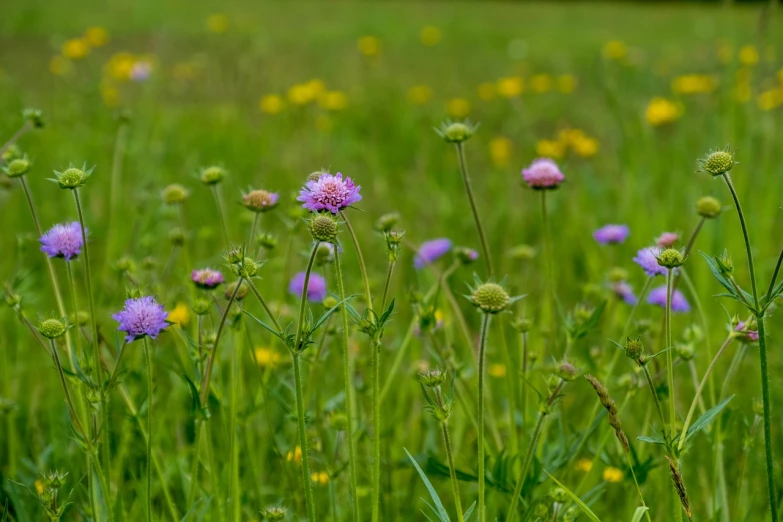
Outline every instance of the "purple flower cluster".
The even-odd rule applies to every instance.
[[[326,280],[319,273],[311,272],[308,283],[306,295],[308,300],[314,302],[321,302],[326,298],[327,294]],[[301,296],[304,289],[306,272],[299,272],[290,281],[288,289],[290,293],[297,296]]]
[[[651,290],[647,299],[647,303],[665,308],[667,304],[667,290],[666,286],[661,286]],[[673,312],[687,312],[691,309],[690,305],[684,295],[678,290],[673,290],[671,307]]]
[[[414,259],[414,267],[417,269],[421,269],[428,264],[432,263],[450,251],[452,247],[452,241],[446,238],[439,238],[422,243]]]
[[[522,171],[522,176],[525,183],[531,188],[539,190],[556,189],[565,180],[565,176],[560,170],[557,164],[551,158],[540,158],[533,161],[530,166]]]
[[[617,244],[622,243],[630,236],[630,230],[627,225],[609,224],[594,231],[593,236],[596,241],[601,244]]]
[[[659,247],[647,247],[638,251],[636,257],[632,258],[645,272],[649,276],[661,275],[663,276],[667,275],[667,269],[664,267],[659,265],[657,259],[660,254],[661,250]]]
[[[41,244],[41,250],[51,258],[60,257],[66,260],[70,260],[78,255],[83,247],[83,240],[80,222],[71,222],[63,224],[57,224],[41,236],[39,240]]]
[[[636,305],[638,301],[637,297],[634,293],[632,288],[630,284],[624,281],[620,281],[612,284],[611,288],[613,292],[616,296],[620,298],[626,303],[630,305]]]
[[[151,295],[138,298],[132,298],[125,301],[124,309],[122,311],[112,315],[112,318],[119,322],[118,330],[127,333],[125,340],[129,342],[148,336],[154,339],[168,326],[168,313]]]
[[[192,273],[191,278],[194,284],[199,288],[210,290],[215,288],[224,282],[224,278],[221,272],[207,268],[208,269],[193,270]]]
[[[354,184],[349,176],[343,180],[342,174],[338,172],[337,174],[322,173],[317,180],[308,181],[301,191],[297,200],[303,203],[303,207],[313,212],[326,210],[334,214],[363,199],[359,192],[361,187]]]

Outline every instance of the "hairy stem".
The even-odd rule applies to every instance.
[[[485,416],[484,391],[485,384],[486,346],[491,316],[492,315],[484,313],[482,319],[478,350],[479,357],[478,394],[478,421],[479,425],[478,430],[478,518],[479,522],[485,522],[486,518],[485,507],[485,451],[484,434]]]
[[[458,142],[455,145],[460,166],[460,169],[474,219],[478,234],[489,278],[493,277],[492,259],[490,253],[484,229],[478,210],[473,192],[471,183],[467,168],[463,142]]]
[[[147,374],[147,420],[146,427],[147,431],[146,448],[146,521],[152,522],[152,499],[151,495],[152,459],[152,438],[153,434],[152,429],[153,391],[153,371],[152,367],[149,343],[147,337],[144,337],[144,352]]]

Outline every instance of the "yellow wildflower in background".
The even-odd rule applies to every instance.
[[[499,136],[492,139],[489,144],[490,154],[493,164],[497,167],[502,167],[507,165],[510,157],[511,149],[511,139],[501,136]]]
[[[269,367],[271,368],[277,366],[282,360],[281,354],[267,347],[256,347],[254,350],[254,354],[258,365],[262,367]]]
[[[276,114],[280,113],[283,109],[285,104],[281,96],[277,95],[266,95],[261,98],[259,103],[259,107],[262,112],[269,114]]]
[[[567,94],[572,93],[576,88],[576,78],[572,75],[567,74],[563,75],[560,75],[557,79],[558,90],[562,93]]]
[[[286,460],[290,462],[292,461],[300,464],[302,457],[302,452],[300,446],[296,446],[294,450],[288,452],[286,456]]]
[[[90,51],[89,45],[85,39],[81,38],[74,38],[66,41],[63,45],[61,51],[64,56],[70,59],[75,60],[81,59],[87,56]]]
[[[424,104],[430,100],[432,96],[432,89],[427,85],[417,85],[412,87],[408,91],[408,98],[410,102],[416,105],[420,105]]]
[[[757,104],[760,109],[765,111],[769,111],[777,108],[783,106],[783,86],[760,93],[757,99]]]
[[[579,459],[576,463],[576,466],[577,470],[585,472],[589,472],[592,468],[592,462],[590,459],[582,458],[583,459]]]
[[[603,47],[602,52],[604,58],[612,60],[618,60],[622,59],[626,57],[628,53],[628,49],[626,45],[622,42],[618,40],[613,40],[605,43]]]
[[[105,66],[105,70],[108,76],[114,80],[125,81],[129,80],[135,63],[136,59],[131,53],[123,52],[118,52],[111,56],[111,57]]]
[[[507,77],[497,80],[497,94],[506,98],[512,98],[520,96],[524,89],[524,83],[522,77]]]
[[[184,303],[180,302],[176,304],[174,309],[170,311],[168,316],[168,320],[180,326],[188,325],[190,318],[190,312],[188,306]]]
[[[539,140],[536,144],[536,152],[538,156],[551,158],[555,159],[563,157],[565,150],[565,146],[562,142],[555,140]]]
[[[44,491],[44,484],[42,480],[40,479],[36,479],[34,484],[36,492],[40,495],[42,495]]]
[[[96,47],[95,48],[104,46],[108,41],[108,32],[102,27],[96,26],[92,26],[85,30],[84,37],[85,41],[92,47]]]
[[[490,376],[499,378],[501,377],[505,377],[506,373],[506,366],[502,364],[492,363],[494,364],[490,364],[487,371]]]
[[[781,85],[783,85],[783,68],[781,68],[778,72],[777,74],[778,80]]]
[[[321,94],[318,101],[321,107],[327,110],[334,111],[338,111],[344,109],[348,103],[347,95],[341,91],[329,91]]]
[[[496,94],[496,90],[495,85],[491,82],[482,82],[477,88],[477,92],[480,99],[487,101],[494,99]]]
[[[755,46],[751,45],[745,45],[740,49],[739,54],[739,60],[741,64],[749,66],[755,65],[759,60],[759,55],[758,51]]]
[[[596,155],[599,149],[599,144],[597,140],[593,138],[582,135],[571,142],[570,146],[576,154],[582,157],[588,158]]]
[[[420,32],[420,40],[423,45],[430,47],[437,45],[441,39],[441,32],[439,28],[431,25],[426,25]]]
[[[446,111],[448,115],[456,118],[463,118],[467,116],[470,112],[471,108],[470,103],[466,99],[462,98],[453,98],[447,101],[446,107]]]
[[[681,114],[681,109],[675,103],[668,99],[661,97],[654,97],[649,103],[645,112],[645,118],[650,125],[656,127],[668,124],[677,120]]]
[[[72,69],[72,63],[68,59],[63,56],[59,55],[54,55],[50,60],[49,65],[49,69],[52,74],[59,76],[64,76],[69,73]]]
[[[673,79],[671,83],[672,92],[679,94],[691,94],[712,93],[717,87],[717,80],[713,77],[708,75],[692,74],[679,76]]]
[[[305,105],[315,100],[316,94],[308,83],[302,84],[295,84],[288,89],[287,95],[288,99],[292,104],[299,105]]]
[[[532,92],[539,93],[545,93],[551,90],[553,81],[551,76],[547,74],[537,74],[532,77],[530,81],[530,87]]]
[[[620,469],[613,467],[608,467],[603,470],[603,479],[608,482],[613,483],[618,483],[622,481],[624,477],[623,473]]]
[[[103,81],[100,86],[101,96],[106,106],[111,107],[117,107],[120,103],[120,93],[117,87],[113,83],[109,82]]]
[[[327,473],[322,471],[323,472],[314,472],[310,475],[313,482],[319,485],[324,485],[328,484],[329,480],[329,476]]]
[[[717,52],[718,58],[721,63],[726,64],[730,63],[733,59],[734,55],[734,50],[732,46],[727,43],[722,43],[718,48]]]
[[[228,30],[229,24],[229,20],[226,14],[220,13],[215,13],[208,16],[206,23],[209,31],[216,34],[220,34],[224,33]]]
[[[368,57],[377,56],[380,52],[380,41],[376,37],[372,36],[364,36],[358,39],[357,46],[361,54]]]

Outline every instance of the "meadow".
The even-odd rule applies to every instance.
[[[0,521],[274,520],[343,521],[777,521],[783,492],[783,395],[780,321],[783,167],[783,19],[775,2],[748,5],[464,2],[171,2],[9,0],[0,16],[0,414]]]

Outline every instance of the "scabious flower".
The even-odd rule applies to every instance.
[[[264,212],[273,208],[277,205],[279,195],[265,190],[252,190],[242,196],[243,204],[246,208],[254,212]]]
[[[533,161],[530,166],[522,171],[522,176],[525,183],[531,188],[538,190],[556,189],[565,180],[565,176],[560,170],[556,163],[551,158],[540,158]]]
[[[320,275],[311,271],[306,294],[309,301],[316,302],[323,301],[327,295],[326,280]],[[297,296],[301,296],[304,288],[306,272],[299,272],[291,280],[288,288],[290,293]]]
[[[414,267],[417,269],[421,269],[426,265],[432,263],[450,251],[452,246],[451,240],[444,238],[439,238],[433,240],[427,241],[421,244],[414,260]]]
[[[744,321],[740,321],[735,328],[735,332],[738,332],[737,337],[741,340],[747,342],[757,342],[759,339],[759,334],[757,330],[750,329],[748,325]]]
[[[207,268],[208,269],[193,270],[192,273],[191,278],[194,284],[199,288],[210,290],[215,288],[224,282],[224,278],[221,272]]]
[[[336,174],[323,173],[315,180],[309,180],[301,190],[300,195],[297,200],[303,203],[303,207],[313,212],[327,210],[334,214],[363,199],[359,192],[361,187],[354,184],[350,177],[343,178],[340,172]]]
[[[80,222],[72,222],[68,223],[55,225],[40,237],[41,250],[51,258],[60,257],[66,260],[70,260],[75,257],[80,253],[83,246],[83,240]]]
[[[665,285],[652,289],[650,292],[647,299],[647,303],[665,308],[667,304],[667,289]],[[674,290],[672,297],[672,301],[671,305],[672,311],[679,312],[687,312],[691,309],[690,305],[683,294],[678,290]]]
[[[620,281],[612,283],[611,287],[612,291],[616,296],[620,298],[626,303],[631,305],[635,305],[638,301],[637,297],[634,293],[631,285],[624,281]]]
[[[667,270],[665,267],[658,265],[658,257],[661,251],[660,247],[647,247],[638,251],[636,256],[632,260],[637,263],[645,272],[648,276],[663,275],[667,275]]]
[[[169,314],[152,296],[143,296],[145,297],[126,299],[123,311],[111,315],[113,319],[119,322],[118,330],[127,333],[125,341],[130,342],[148,336],[154,339],[168,326],[167,318]]]
[[[617,244],[622,243],[627,239],[630,234],[630,228],[626,225],[612,224],[608,224],[594,231],[593,236],[596,241],[601,244]]]
[[[672,247],[678,240],[679,238],[678,234],[674,232],[664,232],[656,239],[656,243],[659,247],[666,248]]]

